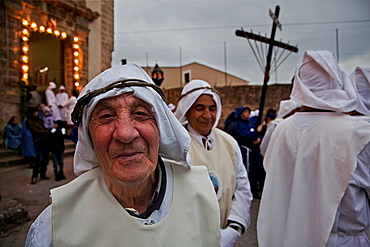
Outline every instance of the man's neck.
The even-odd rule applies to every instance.
[[[135,210],[140,214],[146,211],[149,205],[157,185],[157,179],[154,171],[143,183],[137,185],[129,186],[122,185],[121,183],[114,183],[110,180],[105,179],[108,189],[115,197],[124,208],[131,208]]]

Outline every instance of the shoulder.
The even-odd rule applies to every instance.
[[[215,128],[213,129],[213,133],[215,137],[215,138],[220,139],[225,143],[232,144],[233,146],[235,141],[236,142],[233,136],[232,136],[224,131],[217,128]]]

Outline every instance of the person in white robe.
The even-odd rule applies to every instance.
[[[128,64],[105,70],[86,85],[80,95],[71,118],[78,129],[78,139],[74,159],[74,170],[77,177],[69,183],[51,190],[52,204],[45,209],[32,224],[27,236],[25,246],[217,246],[219,238],[219,228],[218,203],[206,168],[191,166],[188,156],[190,138],[187,132],[177,120],[166,104],[163,91],[155,85],[145,71],[135,64]]]
[[[365,119],[369,119],[370,117],[370,68],[360,67],[356,67],[356,68],[349,76],[351,80],[352,81],[353,81],[356,87],[358,106],[353,112],[349,113],[350,115],[361,116]]]
[[[258,242],[260,247],[271,246],[302,246],[370,246],[368,231],[370,219],[369,202],[368,196],[370,192],[370,143],[370,124],[360,119],[354,118],[343,113],[353,111],[358,106],[356,88],[349,78],[340,68],[331,52],[327,51],[306,51],[301,64],[295,75],[291,97],[295,101],[303,106],[302,110],[281,122],[276,128],[267,149],[264,161],[266,176],[264,191],[261,200],[257,223]]]
[[[67,121],[67,127],[72,128],[73,126],[72,118],[71,115],[73,111],[74,107],[77,102],[78,93],[77,90],[72,90],[71,94],[67,101],[61,106],[65,108],[66,108],[65,114]]]
[[[204,166],[208,167],[209,175],[214,185],[219,203],[221,221],[220,226],[221,236],[219,246],[233,246],[241,234],[245,234],[250,223],[250,207],[252,199],[248,177],[242,158],[239,146],[235,139],[225,132],[216,127],[221,115],[221,103],[219,95],[206,81],[200,80],[191,80],[183,89],[178,105],[174,114],[189,132],[192,140],[189,152],[193,165]]]
[[[45,91],[46,101],[47,105],[51,110],[55,118],[55,121],[59,121],[62,120],[59,109],[59,104],[56,99],[55,95],[53,91],[56,87],[56,84],[53,82],[49,82],[49,85]]]
[[[271,136],[278,124],[286,118],[292,115],[298,110],[301,105],[291,99],[287,99],[289,100],[284,100],[280,101],[279,109],[276,118],[268,124],[265,134],[262,139],[260,147],[261,155],[265,156],[266,151],[271,138]]]
[[[69,97],[68,93],[66,92],[66,88],[62,85],[59,87],[59,91],[55,96],[59,108],[61,119],[61,121],[66,122],[67,122],[66,109],[67,109],[64,105],[67,101]]]

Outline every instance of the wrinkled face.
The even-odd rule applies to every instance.
[[[119,96],[100,100],[92,112],[91,118],[89,124],[89,130],[96,155],[103,169],[105,179],[111,180],[115,183],[121,183],[129,186],[139,184],[147,179],[154,171],[157,165],[159,146],[159,133],[153,113],[149,104],[137,98],[130,93],[126,93]]]
[[[216,120],[216,115],[217,109],[215,101],[213,99],[212,95],[202,94],[195,102],[188,111],[185,115],[187,119],[190,126],[200,134],[206,136],[210,133],[213,126]]]

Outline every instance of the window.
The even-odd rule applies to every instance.
[[[185,84],[190,82],[191,80],[191,72],[189,69],[188,71],[184,71],[183,74],[183,81]]]

